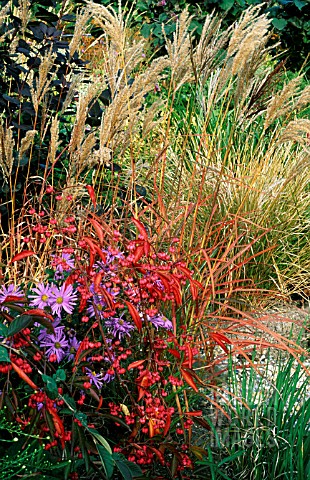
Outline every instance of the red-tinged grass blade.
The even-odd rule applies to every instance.
[[[134,368],[136,368],[144,363],[147,360],[143,359],[145,360],[141,360],[135,361],[129,364],[127,368],[128,371]]]
[[[96,197],[94,189],[91,185],[87,185],[86,188],[93,204],[94,208],[95,210],[96,208]]]
[[[129,302],[125,300],[126,301],[124,301],[135,324],[139,332],[142,328],[142,321],[140,316],[136,308]]]
[[[27,257],[31,256],[35,254],[35,252],[29,250],[25,250],[17,254],[11,259],[9,263],[13,263],[17,261],[21,260]]]
[[[13,362],[11,361],[12,368],[13,368],[15,372],[19,375],[20,378],[26,382],[29,386],[35,390],[39,390],[37,386],[36,385],[22,369]]]
[[[183,377],[187,384],[196,392],[198,392],[198,389],[193,379],[192,375],[188,373],[188,372],[181,368],[180,370]]]
[[[183,413],[187,416],[194,417],[199,417],[203,415],[203,414],[202,410],[200,410],[196,411],[185,412]]]

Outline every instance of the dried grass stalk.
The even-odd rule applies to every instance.
[[[35,130],[28,130],[26,133],[25,137],[21,140],[21,143],[18,154],[19,154],[19,159],[23,158],[22,157],[30,147],[32,145],[35,135],[38,132]]]
[[[308,148],[310,154],[310,120],[303,118],[302,119],[292,120],[288,124],[281,133],[278,140],[279,143],[290,142],[296,142]]]
[[[277,119],[286,114],[291,112],[293,108],[293,100],[300,92],[299,88],[302,76],[298,76],[287,83],[280,92],[272,97],[269,103],[267,108],[265,120],[264,127],[266,129]]]
[[[78,51],[79,48],[82,40],[87,30],[87,26],[91,18],[91,13],[90,9],[83,9],[82,11],[77,13],[76,18],[74,31],[73,36],[69,44],[69,52],[71,58],[77,50]]]
[[[189,15],[188,8],[185,8],[180,15],[177,21],[175,34],[174,33],[172,42],[168,39],[163,28],[163,34],[165,38],[169,62],[171,70],[171,77],[173,84],[174,91],[177,91],[183,84],[192,80],[193,76],[191,58],[191,42],[188,28],[193,17]]]
[[[14,159],[13,151],[15,146],[13,138],[13,134],[12,127],[7,129],[0,123],[0,165],[3,172],[4,178],[7,183],[8,183],[11,175]]]

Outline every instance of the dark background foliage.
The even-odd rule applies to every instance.
[[[142,34],[146,37],[151,37],[154,45],[159,46],[163,45],[162,23],[166,24],[164,28],[167,36],[174,32],[177,15],[187,6],[194,17],[191,24],[191,29],[199,36],[206,15],[213,12],[224,16],[224,26],[229,25],[239,18],[243,11],[250,6],[262,4],[261,0],[205,0],[201,1],[189,0],[138,0],[135,4],[130,0],[126,4],[128,9],[133,8],[136,25],[140,27]],[[267,12],[272,20],[275,36],[281,41],[283,49],[288,49],[286,56],[288,56],[287,68],[296,71],[300,69],[309,53],[310,35],[310,6],[308,0],[268,0],[263,6],[262,11]],[[111,5],[111,0],[101,0],[97,2],[106,5]],[[113,1],[113,5],[117,6],[117,1]]]

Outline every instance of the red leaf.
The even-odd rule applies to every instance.
[[[192,387],[195,392],[198,392],[198,389],[196,385],[193,380],[192,376],[187,372],[183,369],[181,367],[181,373],[184,379],[188,385]]]
[[[102,244],[104,240],[104,236],[103,229],[99,222],[98,223],[95,219],[89,218],[89,221],[93,226],[97,234],[99,240],[101,244]]]
[[[135,361],[133,362],[128,365],[127,370],[129,370],[135,368],[136,368],[144,363],[147,360],[143,359],[145,360],[141,360]]]
[[[137,245],[134,255],[133,263],[136,263],[141,259],[145,252],[144,249],[144,245],[139,245],[138,247]]]
[[[100,293],[102,293],[107,304],[110,309],[113,310],[115,307],[113,296],[104,288],[102,287],[100,287]]]
[[[64,449],[65,447],[65,440],[64,442],[65,431],[63,423],[60,418],[58,414],[55,411],[53,407],[51,407],[47,404],[46,406],[49,412],[52,417],[56,432],[58,433],[62,448]]]
[[[182,305],[182,301],[181,290],[179,285],[174,284],[171,286],[174,297],[177,305]]]
[[[231,344],[231,342],[229,338],[222,334],[217,332],[213,332],[209,334],[210,336],[225,352],[227,354],[229,353],[227,348],[226,344]]]
[[[138,390],[139,394],[138,397],[138,401],[142,399],[146,392],[146,390],[150,385],[150,381],[147,375],[148,374],[144,375],[140,383],[140,385],[138,385]]]
[[[87,185],[86,188],[93,204],[94,208],[96,208],[96,197],[94,189],[91,185]]]
[[[89,246],[90,250],[92,253],[93,254],[97,253],[96,252],[96,244],[94,243],[92,238],[85,236],[83,236],[81,240],[85,242]]]
[[[150,249],[150,243],[147,241],[145,241],[144,244],[144,253],[146,257],[149,255]]]
[[[136,308],[129,302],[125,300],[125,304],[127,305],[129,312],[133,319],[136,326],[139,331],[142,329],[142,321],[140,316]]]
[[[100,284],[103,276],[103,273],[100,272],[95,275],[93,283],[94,283],[94,289],[95,293],[98,293]]]
[[[143,238],[144,240],[148,240],[148,235],[146,230],[144,226],[138,219],[132,218],[132,222],[134,223],[138,230],[140,234]]]
[[[165,274],[161,272],[156,272],[165,288],[165,289],[169,295],[170,291],[171,293],[170,279],[167,274]]]
[[[34,383],[22,369],[13,362],[11,360],[11,363],[12,367],[22,380],[24,380],[29,386],[35,390],[39,390],[37,386]]]
[[[163,436],[166,436],[168,433],[170,428],[171,422],[171,415],[169,412],[166,419],[165,427],[163,431]]]
[[[187,357],[185,361],[183,362],[183,366],[186,362],[188,364],[188,368],[192,368],[192,366],[193,356],[191,347],[187,344],[184,346],[186,347]]]
[[[21,260],[26,257],[31,256],[35,254],[35,252],[29,250],[25,250],[17,254],[13,257],[9,263],[12,263]]]
[[[106,263],[107,256],[106,253],[105,253],[96,245],[94,245],[97,253],[100,257],[103,262]]]
[[[154,424],[155,423],[153,419],[151,418],[150,417],[149,424],[149,437],[151,438],[153,437],[155,433]]]
[[[175,358],[180,359],[181,357],[179,351],[178,351],[174,349],[168,349],[169,353],[171,353]]]
[[[23,303],[27,301],[28,300],[24,297],[21,298],[21,297],[13,295],[9,295],[1,302],[0,302],[1,304],[15,302]]]
[[[31,315],[36,316],[43,317],[47,318],[53,322],[54,321],[54,317],[51,315],[45,312],[44,310],[40,309],[32,309],[30,310],[26,310],[25,313],[27,315]]]
[[[101,406],[102,408],[103,401],[103,397],[101,396],[100,395],[98,407],[97,406],[96,411],[100,410]]]

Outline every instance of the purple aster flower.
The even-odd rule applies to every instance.
[[[77,300],[77,294],[73,290],[72,285],[65,286],[65,284],[58,289],[57,287],[51,287],[51,300],[50,305],[52,309],[52,313],[55,314],[60,315],[62,308],[68,313],[71,314],[74,308],[75,304]]]
[[[150,317],[152,316],[147,315],[147,319],[154,325],[157,330],[158,330],[159,327],[163,328],[167,330],[171,330],[173,329],[173,325],[171,321],[162,315],[161,314],[157,314],[157,315]]]
[[[94,268],[97,269],[102,270],[100,271],[110,272],[110,265],[117,259],[123,259],[124,257],[123,253],[114,250],[110,251],[109,249],[107,250],[102,250],[102,251],[106,256],[106,260],[105,262],[101,261],[99,261],[94,264]]]
[[[39,342],[42,342],[44,339],[45,341],[46,336],[50,334],[47,331],[47,329],[41,329],[39,333],[37,339],[38,337]],[[53,325],[54,329],[59,326],[60,322],[60,319],[58,318],[54,320]],[[39,327],[42,325],[36,322],[33,324],[38,327]],[[63,326],[62,328],[64,328]]]
[[[67,360],[70,361],[74,360],[76,353],[80,345],[80,343],[75,336],[69,340],[68,350],[67,354],[68,354]]]
[[[11,284],[6,287],[7,286],[2,286],[0,289],[0,303],[4,302],[7,297],[9,296],[13,296],[20,297],[20,298],[24,297],[24,294],[21,289],[13,284]]]
[[[103,379],[103,375],[100,373],[97,374],[96,372],[90,370],[89,368],[85,367],[86,373],[86,375],[89,377],[89,381],[90,383],[95,385],[98,389],[99,391],[102,387],[104,382]]]
[[[44,339],[40,342],[40,347],[50,347],[46,351],[46,356],[55,355],[58,363],[65,357],[68,346],[68,342],[65,337],[63,330],[65,326],[55,327],[55,333],[51,334],[46,334]]]
[[[105,375],[104,373],[102,380],[104,383],[108,383],[114,380],[115,379],[115,375],[106,373]]]
[[[30,305],[35,306],[36,306],[40,309],[44,309],[46,307],[50,306],[51,298],[51,289],[50,285],[45,286],[42,282],[41,282],[37,284],[36,288],[31,289],[34,293],[33,295],[29,295],[29,299],[30,298],[34,299],[30,301]]]
[[[93,283],[90,287],[90,291],[93,295],[89,301],[89,305],[87,309],[87,312],[90,317],[95,317],[98,315],[100,319],[104,319],[103,314],[105,307],[106,309],[106,304],[103,295],[101,295],[97,293],[96,294],[94,290],[94,286]]]
[[[109,331],[114,337],[118,337],[120,339],[125,335],[130,336],[129,332],[135,328],[133,325],[121,318],[123,314],[122,313],[120,317],[110,317],[110,319],[105,322],[105,324]]]
[[[57,268],[56,269],[54,278],[57,280],[62,280],[64,277],[63,272],[72,270],[75,266],[75,262],[71,255],[66,253],[62,253],[61,256],[54,256],[53,260],[52,261],[52,265]]]

